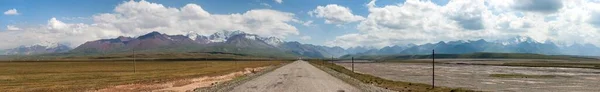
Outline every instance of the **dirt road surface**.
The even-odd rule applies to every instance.
[[[231,92],[357,92],[361,91],[357,88],[348,84],[341,80],[336,78],[304,61],[299,60],[289,64],[281,67],[271,72],[258,77],[240,85],[234,88]]]

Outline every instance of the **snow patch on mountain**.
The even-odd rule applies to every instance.
[[[257,40],[257,36],[255,35],[245,35],[244,37],[247,39],[253,40]]]
[[[196,39],[199,35],[196,33],[188,33],[186,36],[195,41]]]
[[[270,45],[277,46],[282,45],[280,44],[284,43],[284,41],[278,38],[274,37],[264,37],[259,40],[261,40]]]
[[[49,48],[55,48],[61,45],[62,45],[62,44],[54,42],[44,41],[45,42],[34,44],[35,45],[25,46],[26,47],[39,46],[43,46]]]
[[[496,42],[506,46],[507,45],[512,45],[520,43],[542,43],[540,42],[539,42],[530,37],[524,36],[518,36],[504,40],[500,40],[496,41]]]
[[[238,31],[223,31],[217,32],[209,36],[210,41],[213,42],[223,42],[227,41],[227,39],[235,35],[243,34],[247,34],[241,31],[237,30]]]
[[[277,46],[278,46],[285,42],[284,41],[278,38],[274,37],[263,37],[253,34],[249,34],[239,30],[237,31],[223,31],[217,32],[213,34],[208,36],[204,36],[194,33],[190,33],[187,35],[190,39],[194,40],[198,40],[195,38],[200,37],[207,37],[208,41],[208,43],[212,43],[225,42],[230,38],[237,35],[243,35],[246,39],[253,40],[259,40],[264,42],[270,45]]]

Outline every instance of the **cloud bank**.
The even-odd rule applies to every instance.
[[[326,24],[344,24],[352,22],[360,21],[365,19],[364,17],[352,14],[352,12],[349,8],[337,5],[338,4],[328,4],[330,5],[322,6],[317,6],[316,9],[309,12],[309,15],[318,17],[319,18],[324,18]]]
[[[439,5],[427,0],[408,0],[405,2],[397,5],[375,6],[375,1],[371,1],[367,6],[370,12],[367,18],[362,21],[357,25],[358,33],[345,34],[325,43],[326,45],[333,46],[351,47],[360,46],[381,47],[393,45],[403,45],[412,43],[421,44],[442,41],[465,40],[473,40],[478,39],[495,40],[506,39],[510,37],[521,36],[528,36],[540,42],[551,41],[559,44],[590,43],[600,46],[600,25],[599,16],[600,5],[598,1],[578,0],[451,0],[445,5]]]
[[[93,20],[92,24],[74,23],[65,23],[55,18],[51,18],[46,25],[35,27],[23,27],[18,31],[4,31],[0,32],[0,36],[7,39],[1,39],[4,43],[0,45],[0,49],[12,48],[23,45],[45,44],[43,43],[53,44],[57,43],[68,44],[73,47],[75,47],[87,41],[117,37],[122,35],[127,36],[138,36],[152,31],[156,31],[168,34],[182,34],[195,33],[203,35],[211,34],[218,31],[227,30],[238,30],[263,36],[270,36],[282,38],[291,35],[299,35],[298,29],[288,23],[299,21],[294,18],[294,13],[283,12],[269,9],[256,9],[247,11],[243,13],[223,14],[212,14],[204,10],[201,6],[194,4],[188,4],[179,8],[166,7],[161,4],[143,1],[127,1],[117,5],[112,13],[103,13],[92,16]],[[10,28],[17,28],[15,25]]]

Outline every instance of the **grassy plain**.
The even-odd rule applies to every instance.
[[[245,70],[244,68],[258,67],[276,65],[286,63],[281,61],[148,61],[136,62],[134,74],[134,63],[130,61],[80,61],[58,62],[31,62],[22,61],[18,62],[0,62],[0,90],[10,92],[21,91],[25,91],[29,92],[34,91],[52,91],[56,92],[73,91],[88,91],[118,85],[134,83],[159,83],[168,81],[206,76],[212,76],[226,74],[232,72]]]

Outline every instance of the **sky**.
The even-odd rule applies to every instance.
[[[268,37],[276,37],[289,41],[297,41],[303,43],[330,46],[338,46],[346,48],[360,46],[380,48],[385,46],[430,43],[442,41],[469,40],[485,39],[490,41],[508,39],[513,37],[522,36],[530,37],[539,42],[553,42],[561,45],[580,44],[592,44],[600,46],[600,0],[144,0],[41,0],[0,0],[0,9],[3,13],[0,17],[0,49],[14,48],[20,46],[59,44],[64,44],[75,47],[87,41],[125,36],[136,37],[154,31],[174,35],[183,35],[192,34],[209,35],[215,32],[226,30],[232,31],[237,30]]]

